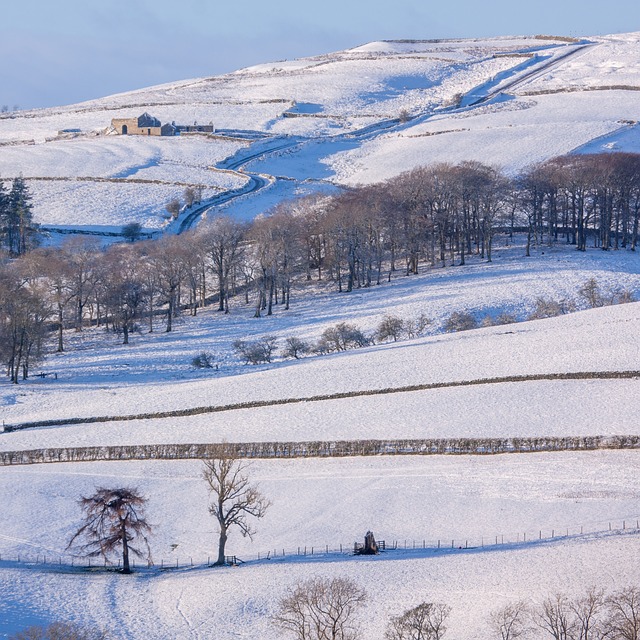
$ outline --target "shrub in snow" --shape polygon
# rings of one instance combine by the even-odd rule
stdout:
[[[496,317],[495,322],[496,325],[501,325],[512,324],[518,322],[518,321],[515,315],[503,312]]]
[[[141,239],[142,235],[142,227],[140,223],[136,222],[132,222],[127,224],[123,227],[121,232],[123,237],[130,242],[135,242]]]
[[[541,297],[536,299],[534,311],[528,316],[529,320],[548,318],[555,317],[567,313],[574,308],[574,304],[571,302],[562,301],[560,302],[555,300],[542,298]]]
[[[405,332],[408,338],[414,338],[423,334],[432,321],[426,314],[421,314],[412,319],[404,319],[404,326]]]
[[[199,368],[200,369],[205,368],[209,369],[213,368],[217,368],[215,361],[215,356],[208,352],[201,352],[201,353],[193,357],[191,361],[191,365],[195,368]]]
[[[423,334],[432,321],[425,314],[421,314],[416,317],[408,319],[390,315],[386,315],[376,329],[375,338],[378,342],[382,342],[391,338],[394,342],[404,337],[410,338],[414,338]]]
[[[308,342],[294,336],[286,338],[285,342],[285,346],[282,352],[283,357],[288,357],[298,359],[302,356],[310,353],[312,349]]]
[[[595,278],[590,278],[582,285],[578,291],[579,296],[585,301],[589,308],[594,308],[602,306],[605,304],[599,285]]]
[[[245,360],[245,364],[253,364],[270,363],[277,346],[277,337],[270,335],[266,335],[254,341],[235,340],[233,344],[233,348],[236,353]]]
[[[180,200],[176,198],[171,199],[165,208],[168,213],[170,217],[174,219],[178,217],[180,212],[181,206]]]
[[[614,293],[612,300],[613,304],[623,304],[630,303],[635,301],[635,297],[632,291],[628,289],[622,289]]]
[[[478,324],[477,320],[471,313],[465,312],[453,312],[447,319],[444,324],[444,330],[447,332],[456,332],[469,330],[477,328]]]
[[[369,345],[371,341],[356,325],[343,322],[331,327],[327,328],[322,334],[315,350],[319,353],[326,353],[334,351],[345,351],[349,349],[361,347]]]
[[[382,342],[391,339],[395,342],[396,341],[405,335],[406,331],[405,326],[405,321],[399,317],[390,315],[386,315],[377,328],[375,336],[378,342]]]
[[[517,318],[512,314],[504,312],[495,317],[495,318],[489,315],[485,316],[481,322],[481,326],[486,327],[504,325],[508,324],[512,324],[518,322]]]

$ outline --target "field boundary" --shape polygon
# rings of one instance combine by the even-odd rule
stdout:
[[[607,527],[598,528],[579,526],[565,526],[555,529],[546,528],[527,532],[481,536],[462,536],[437,539],[393,539],[378,556],[358,556],[354,549],[354,543],[305,545],[290,549],[278,548],[241,556],[226,556],[228,566],[248,566],[267,563],[305,563],[322,562],[328,559],[350,559],[356,562],[376,557],[382,560],[402,560],[440,557],[450,555],[520,550],[575,541],[586,541],[618,536],[640,536],[640,520],[633,518],[626,521],[609,523]],[[98,573],[120,571],[121,560],[111,561],[82,556],[75,556],[50,550],[34,553],[0,553],[0,568],[19,568],[61,573]],[[131,559],[131,565],[135,572],[157,575],[167,572],[197,570],[215,568],[212,564],[216,556],[199,557],[186,553],[181,556],[162,557],[146,561]]]
[[[174,460],[207,459],[226,457],[230,455],[244,459],[326,458],[392,455],[487,455],[570,451],[617,450],[640,450],[640,434],[634,435],[491,438],[450,438],[328,441],[216,443],[186,444],[152,444],[46,448],[0,452],[0,466],[79,462],[145,460]]]
[[[4,432],[45,427],[84,424],[183,417],[236,410],[268,407],[291,404],[323,401],[421,391],[491,384],[520,383],[538,381],[630,379],[640,378],[640,370],[624,371],[546,373],[538,374],[507,376],[457,381],[429,383],[388,388],[342,392],[304,397],[250,401],[223,405],[205,406],[159,412],[113,416],[103,416],[75,417],[10,424],[4,424]]]

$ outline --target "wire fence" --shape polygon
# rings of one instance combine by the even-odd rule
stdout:
[[[389,556],[414,557],[432,556],[438,554],[469,552],[487,552],[546,545],[574,540],[594,538],[625,534],[640,535],[640,516],[630,519],[609,522],[602,526],[567,526],[524,531],[508,534],[480,535],[433,538],[406,538],[378,541],[381,553]],[[357,548],[363,546],[358,541],[335,544],[317,544],[303,545],[292,548],[277,547],[252,554],[239,556],[231,555],[225,556],[225,564],[232,566],[261,563],[272,561],[311,562],[358,555]],[[40,568],[50,571],[70,572],[103,571],[117,571],[121,569],[121,560],[110,561],[47,551],[42,553],[0,553],[0,567]],[[199,557],[187,555],[169,557],[150,560],[131,559],[131,570],[152,572],[177,570],[200,569],[212,567],[218,556]]]

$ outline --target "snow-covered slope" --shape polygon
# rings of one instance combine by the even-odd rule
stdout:
[[[32,189],[37,219],[45,225],[118,227],[135,219],[155,230],[166,225],[164,207],[169,199],[181,195],[185,184],[204,184],[207,196],[243,184],[244,176],[215,171],[225,159],[260,135],[261,150],[246,169],[295,180],[271,182],[272,186],[233,204],[233,215],[254,216],[282,199],[318,188],[309,179],[341,185],[379,181],[424,164],[441,161],[481,160],[514,172],[531,163],[574,150],[640,149],[635,123],[638,111],[640,33],[580,40],[522,37],[477,40],[376,42],[345,51],[300,60],[262,64],[230,74],[153,87],[67,107],[0,115],[0,175],[5,179],[23,174]],[[133,117],[147,110],[164,122],[212,123],[223,137],[207,138],[126,139],[102,135],[114,117]],[[58,130],[80,128],[84,135],[67,141],[56,137]],[[227,135],[248,137],[247,142],[228,140]],[[91,178],[117,180],[108,184]],[[75,180],[42,180],[55,177]]]
[[[276,307],[274,315],[255,320],[252,307],[238,297],[231,301],[231,314],[221,314],[209,309],[194,318],[184,315],[174,332],[133,335],[130,345],[121,345],[121,337],[97,329],[69,335],[66,353],[49,355],[44,370],[58,373],[57,381],[50,377],[21,386],[0,385],[0,406],[7,423],[70,417],[119,415],[279,398],[302,397],[331,393],[522,374],[640,369],[637,335],[640,307],[638,303],[598,309],[556,318],[447,335],[442,333],[443,320],[455,311],[471,311],[479,319],[505,311],[522,321],[532,310],[537,298],[576,299],[578,290],[590,276],[597,280],[605,296],[621,289],[640,292],[640,256],[633,252],[607,253],[595,250],[582,254],[568,247],[546,248],[524,260],[522,247],[496,247],[493,263],[472,262],[464,267],[436,268],[418,276],[398,278],[389,283],[340,295],[331,288],[325,292],[295,291],[289,312]],[[387,313],[410,319],[423,313],[432,320],[427,337],[372,347],[329,356],[313,356],[297,362],[276,357],[274,365],[246,366],[231,348],[235,338],[250,339],[267,334],[278,336],[280,347],[291,334],[315,342],[325,328],[342,321],[352,322],[371,334]],[[193,356],[204,351],[213,353],[220,371],[194,370],[190,363]],[[269,439],[269,430],[243,430],[243,438]]]
[[[245,559],[285,549],[287,558],[217,570],[195,567],[213,553],[216,534],[198,461],[131,461],[0,467],[0,638],[37,621],[72,620],[107,629],[117,640],[279,639],[270,618],[284,590],[298,578],[349,575],[367,589],[370,598],[362,622],[366,640],[382,639],[387,619],[424,600],[452,605],[449,638],[487,640],[486,614],[493,608],[521,598],[537,601],[557,591],[579,594],[591,585],[611,590],[638,583],[639,457],[634,450],[475,457],[403,457],[255,461],[250,473],[273,502],[254,542],[232,533],[227,551]],[[137,91],[79,105],[0,116],[0,174],[4,179],[22,173],[30,182],[39,221],[55,226],[115,228],[134,219],[155,230],[163,226],[165,200],[181,193],[185,184],[204,184],[208,196],[246,184],[242,159],[254,158],[245,169],[294,179],[264,181],[272,186],[231,205],[235,215],[250,216],[299,190],[380,180],[429,161],[473,159],[495,162],[512,172],[531,162],[569,151],[640,150],[637,134],[639,33],[580,41],[522,38],[436,42],[378,42],[312,59],[260,65],[218,78],[198,79]],[[573,299],[586,279],[594,276],[605,293],[640,290],[640,257],[631,251],[579,253],[564,247],[541,248],[524,261],[521,248],[497,239],[493,263],[436,269],[342,296],[328,290],[294,290],[291,310],[258,320],[236,300],[227,316],[209,310],[181,320],[171,333],[136,334],[125,348],[117,336],[93,329],[66,336],[68,352],[49,356],[42,368],[58,374],[16,386],[0,379],[0,418],[7,422],[128,414],[513,375],[640,370],[640,303],[580,311],[572,315],[443,335],[443,319],[454,311],[470,310],[478,319],[505,311],[524,321],[538,298]],[[0,433],[0,450],[89,445],[264,440],[637,434],[638,379],[517,382],[438,389],[248,409],[188,417],[85,424]],[[77,498],[114,483],[136,485],[148,496],[155,563],[190,565],[176,572],[153,570],[128,577],[25,563],[25,558],[60,558],[79,519]],[[255,368],[241,364],[230,348],[233,340],[270,334],[315,340],[326,327],[348,320],[371,333],[387,312],[408,318],[424,313],[434,320],[425,337],[294,362],[282,360]],[[181,123],[214,121],[224,137],[153,139],[96,135],[44,142],[60,129],[77,127],[88,133],[105,129],[112,118],[144,112]],[[339,555],[290,558],[298,547],[350,546],[371,528],[380,539],[428,549],[393,552],[370,560]],[[220,370],[194,371],[190,360],[201,351],[215,352]]]

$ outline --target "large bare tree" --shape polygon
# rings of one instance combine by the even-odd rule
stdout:
[[[120,548],[122,553],[122,572],[126,574],[130,573],[130,553],[138,557],[145,557],[150,561],[150,552],[148,537],[151,533],[151,527],[144,516],[144,510],[147,500],[136,488],[98,488],[94,494],[80,499],[79,503],[84,513],[84,522],[70,540],[68,548],[78,545],[81,552],[88,557],[102,556],[107,561],[111,555]],[[144,546],[144,551],[131,545],[140,540]]]
[[[262,518],[270,504],[269,500],[259,491],[257,486],[251,483],[247,473],[247,465],[238,459],[231,447],[223,446],[219,457],[204,461],[203,477],[207,483],[210,495],[209,511],[217,520],[219,527],[218,557],[214,565],[219,566],[225,564],[225,549],[230,529],[235,526],[240,529],[243,536],[247,536],[252,539],[254,532],[250,522],[250,518]]]
[[[516,640],[527,634],[528,628],[528,608],[525,601],[518,601],[509,603],[490,613],[488,618],[489,626],[494,638],[499,638],[499,640]]]
[[[608,609],[608,615],[606,623],[607,630],[611,635],[606,637],[610,637],[622,640],[640,640],[640,588],[636,587],[627,587],[609,597],[606,602]]]

